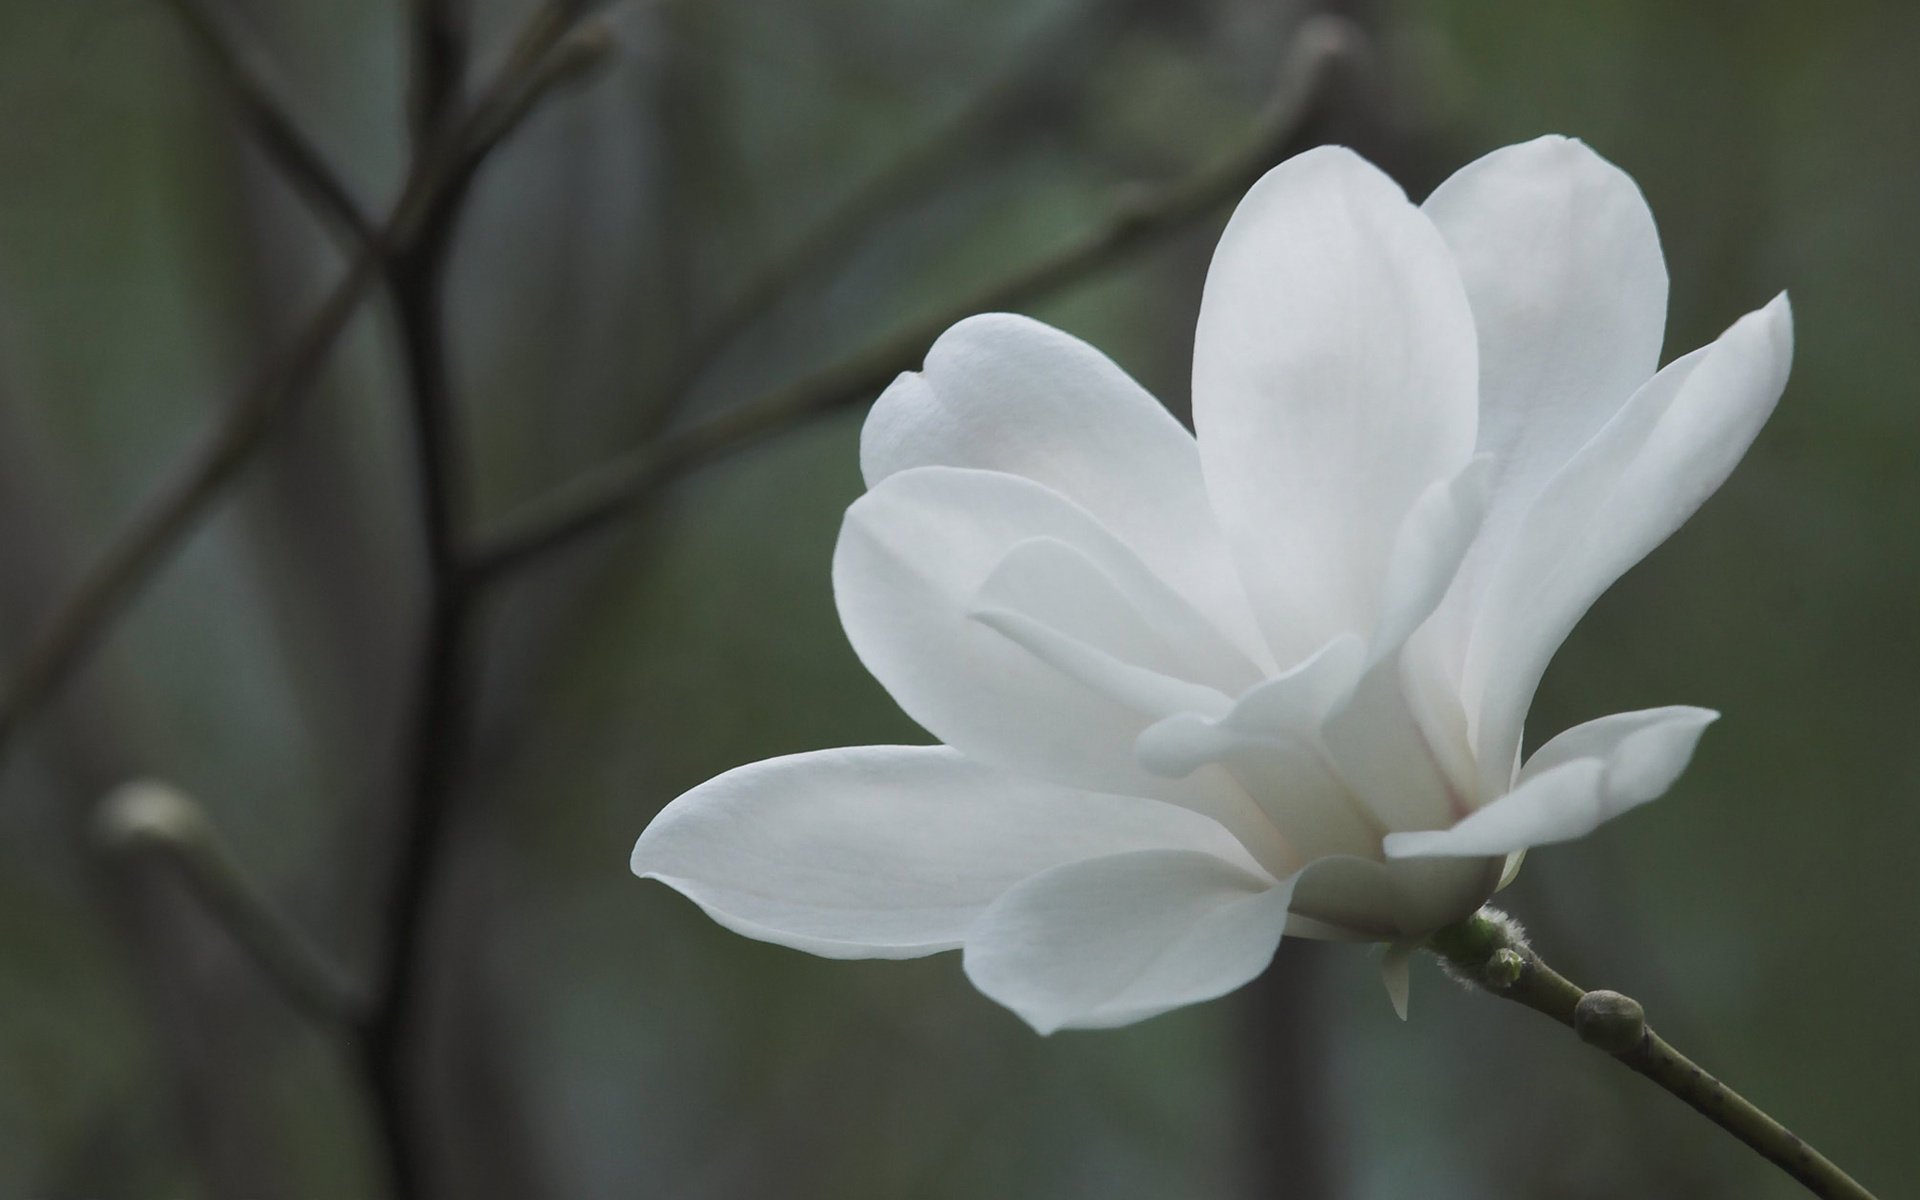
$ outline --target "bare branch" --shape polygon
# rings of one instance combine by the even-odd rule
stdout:
[[[372,242],[379,230],[338,173],[299,127],[267,82],[268,74],[260,65],[260,56],[223,29],[202,0],[167,0],[199,47],[222,87],[227,91],[242,122],[267,155],[319,217],[358,246]]]
[[[106,797],[97,813],[96,834],[106,848],[125,853],[151,853],[173,867],[210,916],[217,920],[291,1004],[324,1027],[351,1028],[360,1018],[362,1002],[325,954],[247,878],[195,802],[172,788],[148,781],[125,784]]]
[[[693,385],[732,344],[802,280],[849,252],[892,212],[937,181],[984,142],[988,134],[1026,102],[1061,78],[1063,60],[1073,54],[1085,55],[1101,34],[1120,27],[1107,0],[1090,0],[1046,28],[998,76],[847,194],[698,331],[649,408],[656,430],[677,415]]]
[[[392,248],[405,245],[545,95],[578,74],[578,58],[565,59],[571,69],[555,71],[547,59],[569,30],[543,10],[532,21],[486,97],[476,104],[443,148],[431,148],[418,159],[392,215],[360,251],[291,342],[259,369],[208,436],[133,513],[31,644],[0,703],[0,752],[25,716],[63,683],[155,570],[164,562],[302,395],[362,301],[384,275]]]

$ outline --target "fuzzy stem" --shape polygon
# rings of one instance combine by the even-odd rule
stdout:
[[[1480,912],[1433,935],[1426,945],[1460,978],[1491,993],[1538,1011],[1573,1029],[1584,1040],[1661,1086],[1756,1151],[1824,1200],[1875,1200],[1869,1191],[1787,1128],[1676,1050],[1647,1024],[1639,1003],[1611,991],[1586,991],[1552,969],[1531,949],[1517,923],[1496,909],[1483,908]]]

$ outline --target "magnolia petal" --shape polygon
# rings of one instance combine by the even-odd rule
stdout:
[[[1026,477],[1056,491],[1088,511],[1221,627],[1247,653],[1263,661],[1265,648],[1206,496],[1194,438],[1166,409],[1106,356],[1076,337],[1025,317],[1001,313],[971,317],[950,328],[930,348],[922,372],[902,374],[877,400],[861,432],[861,466],[869,487],[901,471],[929,465],[986,469]]]
[[[1430,484],[1458,473],[1473,452],[1478,378],[1473,321],[1459,275],[1437,230],[1388,177],[1345,148],[1318,148],[1288,159],[1257,182],[1233,214],[1211,262],[1196,333],[1194,376],[1195,418],[1207,488],[1278,660],[1294,661],[1341,632],[1369,633],[1393,539],[1410,509]]]
[[[1229,712],[1220,715],[1198,710],[1169,717],[1143,731],[1137,743],[1138,755],[1149,770],[1164,777],[1178,778],[1225,757],[1244,740],[1300,739],[1315,740],[1327,715],[1347,699],[1365,667],[1365,643],[1352,634],[1337,637],[1287,673],[1257,685],[1238,698]]]
[[[1288,674],[1253,688],[1223,715],[1194,710],[1166,718],[1142,732],[1136,746],[1141,762],[1150,772],[1176,779],[1209,765],[1223,768],[1269,819],[1299,862],[1331,854],[1372,854],[1384,829],[1359,805],[1334,769],[1323,745],[1321,730],[1329,711],[1345,702],[1363,668],[1365,650],[1358,636],[1341,635]]]
[[[1380,609],[1369,649],[1369,666],[1398,653],[1415,631],[1441,604],[1481,526],[1488,502],[1493,457],[1480,454],[1454,477],[1433,483],[1416,502],[1397,533],[1385,575]]]
[[[1116,582],[1151,574],[1132,552],[1084,510],[1059,494],[1023,478],[987,471],[928,466],[889,476],[849,508],[832,563],[835,597],[846,632],[860,660],[905,711],[940,740],[980,760],[1073,785],[1134,794],[1150,778],[1134,765],[1130,747],[1148,718],[1069,677],[971,616],[983,585],[1014,547],[1037,537],[1063,541],[1077,548]]]
[[[891,475],[849,508],[835,554],[832,579],[842,622],[857,656],[905,712],[941,741],[982,762],[1074,787],[1161,799],[1201,811],[1230,827],[1261,860],[1285,871],[1296,865],[1264,812],[1225,773],[1203,771],[1178,781],[1152,775],[1135,761],[1133,742],[1154,718],[1061,670],[971,615],[986,583],[1015,549],[1040,538],[1071,545],[1122,590],[1119,599],[1145,610],[1151,605],[1152,571],[1078,505],[1030,480],[997,472],[928,466]]]
[[[1255,878],[1260,870],[1222,826],[1189,811],[1150,800],[1077,791],[1024,779],[972,762],[947,747],[874,746],[817,751],[754,763],[725,773],[672,801],[646,829],[633,850],[630,867],[639,876],[661,880],[690,898],[720,924],[748,936],[831,957],[910,957],[956,947],[986,907],[1022,879],[1082,859],[1153,848],[1205,854]]]
[[[1706,728],[1719,719],[1719,712],[1692,706],[1668,706],[1608,715],[1567,729],[1540,747],[1528,760],[1519,777],[1522,782],[1573,760],[1596,757],[1606,763],[1606,789],[1629,805],[1643,804],[1665,793],[1684,770]]]
[[[1418,939],[1405,939],[1388,945],[1381,956],[1380,965],[1382,980],[1396,1015],[1403,1021],[1408,1020],[1410,995],[1410,965],[1413,954],[1422,944]]]
[[[1664,333],[1669,282],[1654,220],[1638,187],[1628,175],[1575,139],[1550,136],[1496,150],[1461,169],[1436,189],[1423,206],[1451,250],[1465,286],[1478,336],[1480,383],[1479,449],[1497,457],[1497,486],[1491,523],[1496,534],[1655,372]]]
[[[1012,547],[981,586],[975,601],[980,609],[1007,609],[1066,632],[1124,661],[1236,695],[1262,678],[1261,670],[1225,638],[1211,622],[1149,570],[1141,569],[1122,583],[1082,551],[1056,538],[1034,538]]]
[[[1465,790],[1478,785],[1463,714],[1444,659],[1434,654],[1432,638],[1414,636],[1442,601],[1479,529],[1486,502],[1490,458],[1478,456],[1455,477],[1433,484],[1415,505],[1400,530],[1389,566],[1381,611],[1369,651],[1368,674],[1356,687],[1350,702],[1328,721],[1325,740],[1341,775],[1384,829],[1418,829],[1446,823],[1466,811]]]
[[[1323,734],[1327,751],[1341,778],[1382,831],[1430,828],[1450,822],[1471,809],[1470,798],[1456,771],[1472,778],[1472,766],[1451,766],[1428,729],[1453,725],[1443,710],[1429,717],[1415,706],[1435,702],[1426,689],[1412,683],[1412,664],[1391,659],[1365,674],[1348,703],[1328,719]],[[1448,697],[1439,696],[1437,703],[1452,703]]]
[[[1484,785],[1493,795],[1503,790],[1520,745],[1524,717],[1548,661],[1582,615],[1613,581],[1665,539],[1721,485],[1755,437],[1784,388],[1792,352],[1791,311],[1784,295],[1741,319],[1709,347],[1678,360],[1654,378],[1547,484],[1516,529],[1511,544],[1489,577],[1468,647],[1463,687]]]
[[[991,905],[966,935],[965,973],[982,992],[1017,1013],[1041,1034],[1064,1028],[1101,1028],[1121,1025],[1224,994],[1256,977],[1274,955],[1285,926],[1289,887],[1203,852],[1188,850],[1146,850],[1073,863],[1042,873],[1012,888]]]
[[[1576,839],[1594,831],[1602,823],[1663,795],[1684,770],[1704,729],[1719,715],[1703,708],[1673,707],[1613,715],[1575,727],[1549,742],[1530,760],[1516,789],[1445,830],[1394,834],[1385,840],[1386,853],[1395,857],[1511,854],[1531,847]]]
[[[1152,717],[1192,711],[1213,715],[1224,714],[1231,706],[1231,701],[1218,691],[1123,661],[1090,644],[1024,614],[1006,609],[980,609],[971,614],[973,619],[999,633],[1071,679],[1123,705]]]
[[[1376,941],[1423,940],[1428,934],[1476,911],[1494,891],[1502,861],[1496,858],[1448,858],[1384,861],[1369,856],[1334,855],[1312,861],[1295,877],[1290,909],[1296,916]]]

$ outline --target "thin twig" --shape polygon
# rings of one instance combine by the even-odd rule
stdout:
[[[807,420],[870,398],[902,371],[916,367],[928,344],[953,323],[978,312],[1016,308],[1057,292],[1182,229],[1239,195],[1285,151],[1315,108],[1333,67],[1357,49],[1353,27],[1335,18],[1319,18],[1302,28],[1281,77],[1281,90],[1243,143],[1216,163],[1180,181],[1140,191],[1116,206],[1107,219],[1062,245],[853,356],[751,402],[658,437],[650,445],[580,475],[500,521],[498,527],[478,539],[464,557],[479,578],[490,579],[519,570],[607,525],[685,472]]]
[[[340,175],[302,130],[269,84],[259,55],[225,31],[202,0],[166,0],[194,39],[221,85],[226,89],[241,120],[269,158],[323,221],[336,228],[356,247],[373,242],[380,232]]]
[[[95,825],[98,837],[110,849],[154,854],[175,869],[194,896],[292,1006],[323,1026],[351,1028],[362,1018],[362,998],[347,984],[345,974],[246,877],[197,804],[174,789],[156,783],[140,782],[120,786],[102,802]]]
[[[710,319],[702,324],[647,409],[653,430],[663,427],[680,411],[692,389],[722,353],[804,279],[848,253],[879,224],[916,195],[935,186],[1023,102],[1061,78],[1064,57],[1088,53],[1100,30],[1118,28],[1119,21],[1108,19],[1114,6],[1109,0],[1088,0],[1049,26],[993,80],[847,194]]]
[[[417,160],[392,214],[285,347],[265,362],[241,391],[212,431],[135,510],[31,643],[0,702],[0,754],[25,717],[66,680],[151,575],[161,565],[294,406],[365,297],[383,277],[390,248],[404,244],[442,202],[443,194],[470,178],[484,160],[554,88],[577,77],[590,52],[604,43],[592,38],[581,44],[558,45],[566,31],[542,17],[521,41],[522,46],[484,100],[476,104],[452,144]]]
[[[1641,1005],[1630,998],[1611,991],[1586,991],[1551,969],[1527,943],[1517,924],[1497,910],[1483,909],[1478,914],[1433,936],[1428,945],[1459,977],[1495,995],[1529,1007],[1572,1029],[1584,1040],[1662,1087],[1786,1172],[1822,1200],[1875,1200],[1871,1193],[1830,1160],[1756,1106],[1677,1051],[1647,1024]]]

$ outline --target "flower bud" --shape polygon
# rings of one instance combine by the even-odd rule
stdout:
[[[1646,1027],[1643,1007],[1634,999],[1613,991],[1599,990],[1586,993],[1577,1003],[1574,1014],[1574,1029],[1582,1040],[1608,1053],[1617,1055],[1625,1053],[1639,1045],[1645,1035]]]
[[[1503,947],[1495,952],[1489,959],[1482,973],[1485,985],[1501,991],[1510,987],[1518,981],[1524,969],[1525,961],[1522,955],[1514,949]]]
[[[96,835],[102,844],[112,850],[133,850],[156,844],[174,846],[195,842],[206,836],[206,824],[203,814],[193,800],[175,788],[159,782],[139,780],[121,785],[106,796],[97,811],[94,827]]]

